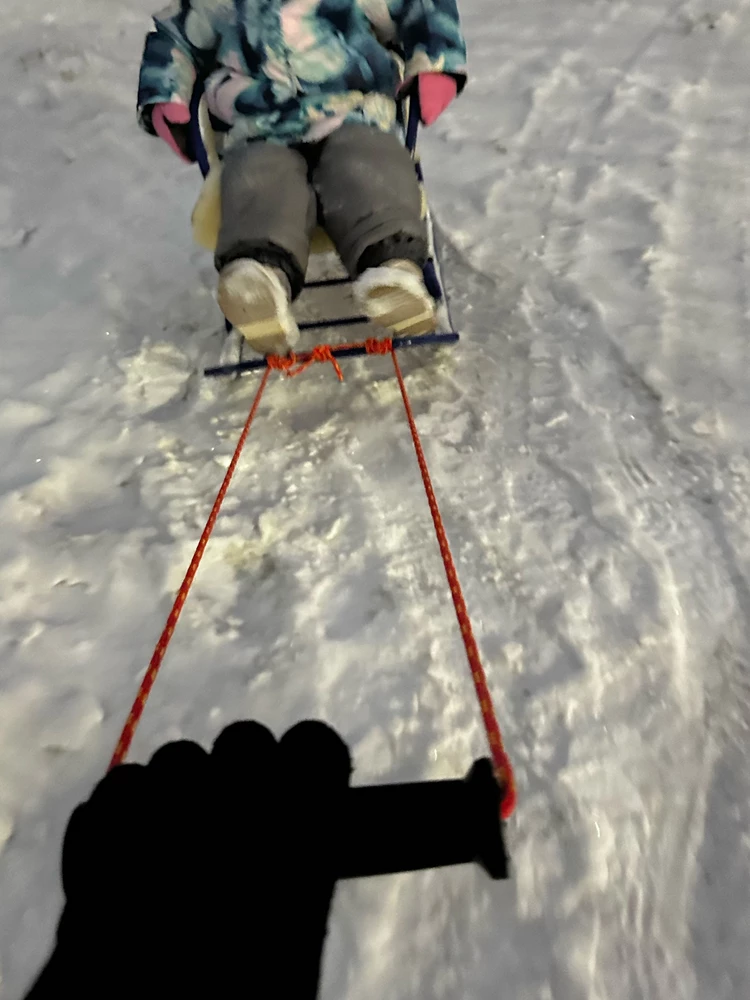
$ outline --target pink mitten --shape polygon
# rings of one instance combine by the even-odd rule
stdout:
[[[177,128],[174,133],[169,125],[186,126],[190,121],[190,111],[186,105],[175,102],[158,104],[153,107],[152,116],[152,123],[158,136],[163,139],[178,156],[186,162],[191,162],[185,151],[181,146],[176,135],[183,139],[187,131],[183,128]]]
[[[427,126],[432,125],[445,110],[457,94],[457,84],[454,77],[441,73],[420,73],[417,78],[421,117],[423,124]]]

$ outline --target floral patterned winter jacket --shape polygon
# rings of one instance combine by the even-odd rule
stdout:
[[[465,81],[466,52],[455,0],[175,0],[167,10],[154,17],[155,28],[147,37],[141,69],[138,102],[140,124],[151,132],[151,115],[144,109],[159,103],[189,104],[197,77],[204,79],[208,106],[225,149],[248,139],[262,139],[289,144],[320,139],[344,121],[360,121],[390,132],[395,126],[396,110],[395,98],[401,71],[392,49],[397,46],[404,58],[406,79],[427,71],[455,75],[460,91]]]

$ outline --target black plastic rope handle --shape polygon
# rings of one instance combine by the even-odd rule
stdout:
[[[338,878],[347,879],[443,867],[476,862],[495,880],[509,878],[509,864],[500,816],[500,793],[489,757],[476,761],[465,779],[353,788],[347,793],[340,830],[342,838],[336,854],[341,858]]]

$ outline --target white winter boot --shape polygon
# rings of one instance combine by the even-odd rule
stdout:
[[[400,336],[419,335],[434,331],[437,325],[436,306],[424,283],[422,271],[418,264],[408,260],[391,260],[382,265],[365,270],[355,282],[353,288],[356,299],[365,313],[375,324],[387,328],[394,334]]]
[[[290,292],[287,280],[283,272],[252,259],[242,258],[228,264],[220,271],[217,298],[219,306],[227,319],[245,338],[253,349],[262,354],[285,354],[296,344],[299,337],[299,330],[291,310]]]

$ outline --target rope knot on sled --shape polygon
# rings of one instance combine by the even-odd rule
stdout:
[[[369,338],[361,343],[336,345],[324,344],[318,345],[311,350],[300,355],[292,352],[285,356],[277,355],[267,355],[264,360],[268,369],[282,372],[288,377],[294,377],[300,375],[315,363],[331,363],[338,378],[342,383],[345,379],[337,357],[342,351],[360,349],[368,355],[387,355],[393,352],[394,346],[392,338]]]

